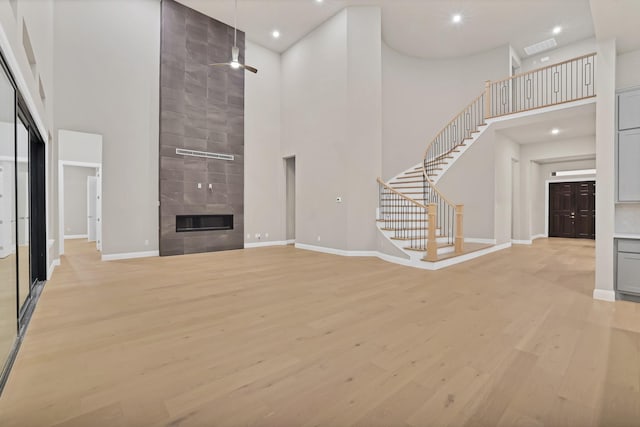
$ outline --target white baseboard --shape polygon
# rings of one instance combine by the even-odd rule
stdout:
[[[465,237],[464,242],[469,243],[488,244],[496,245],[497,243],[496,239],[475,238],[466,238]]]
[[[266,247],[273,246],[284,246],[288,244],[288,241],[269,241],[265,242],[245,243],[244,246],[245,249],[252,248]]]
[[[349,251],[298,243],[294,246],[299,249],[307,250],[334,255],[350,257],[376,257],[385,261],[405,266],[426,270],[437,270],[454,265],[511,247],[511,243],[509,242],[504,244],[495,246],[460,256],[436,262],[426,262],[416,258],[412,259],[401,258],[376,251]]]
[[[295,239],[289,239],[291,240],[287,240],[286,243],[288,245],[294,245],[296,241]]]
[[[311,245],[306,244],[296,243],[295,246],[298,249],[308,250],[318,252],[335,255],[350,257],[374,257],[378,256],[378,251],[350,251],[331,248]]]
[[[47,280],[51,280],[51,278],[56,267],[59,266],[60,266],[60,259],[56,259],[52,261],[48,269],[47,276]]]
[[[66,240],[79,239],[88,239],[88,235],[86,234],[82,235],[64,235],[64,239]]]
[[[615,297],[615,292],[612,290],[610,290],[594,289],[593,296],[594,299],[599,300],[610,302],[614,302],[616,298]]]
[[[535,240],[543,238],[547,238],[548,236],[545,234],[540,234],[532,236],[532,240]]]
[[[147,251],[145,252],[119,253],[120,254],[103,254],[101,258],[102,261],[110,261],[131,259],[153,257],[159,257],[159,251]]]
[[[531,245],[533,244],[533,240],[522,240],[512,239],[512,241],[510,241],[514,244],[521,245]]]

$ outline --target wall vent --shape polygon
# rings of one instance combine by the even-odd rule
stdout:
[[[196,157],[221,160],[232,161],[235,159],[234,155],[206,152],[197,151],[184,149],[176,149],[176,154],[185,156]]]
[[[524,48],[526,54],[530,56],[557,47],[557,43],[554,37],[549,39]]]

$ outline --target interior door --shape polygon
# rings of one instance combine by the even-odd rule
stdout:
[[[549,192],[549,237],[578,238],[595,239],[595,182],[591,181],[584,182],[558,183],[550,183]]]
[[[575,183],[575,201],[576,205],[575,214],[575,230],[577,238],[595,239],[595,182],[582,182],[580,183]]]
[[[87,179],[87,220],[88,240],[91,242],[97,241],[97,177],[93,176],[89,176]]]

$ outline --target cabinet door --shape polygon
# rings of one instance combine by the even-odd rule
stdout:
[[[618,254],[617,277],[617,290],[624,293],[640,294],[640,254],[619,252]]]
[[[618,97],[618,129],[619,131],[637,128],[640,128],[640,91],[621,93]]]
[[[625,202],[640,201],[640,130],[620,132],[618,135],[618,201]]]

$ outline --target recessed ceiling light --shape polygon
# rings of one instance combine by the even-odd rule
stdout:
[[[272,33],[272,36],[277,39],[278,38],[280,37],[280,32],[278,30],[274,30]]]
[[[557,26],[553,28],[553,34],[555,34],[556,35],[561,33],[563,29],[562,28],[561,26]]]
[[[451,19],[453,23],[461,23],[462,21],[462,15],[460,14],[454,14]]]
[[[551,130],[551,133],[554,135],[558,135],[560,132],[561,131],[557,128],[555,128]]]
[[[322,3],[324,1],[322,0],[314,0],[318,3]]]

